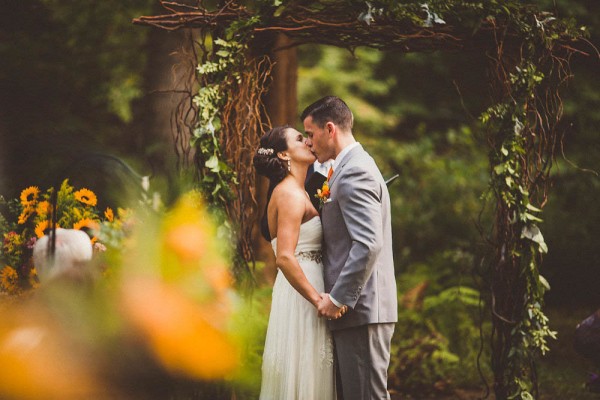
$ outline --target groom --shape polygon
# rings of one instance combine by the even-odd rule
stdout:
[[[323,252],[325,292],[318,308],[319,315],[328,318],[336,349],[338,397],[348,400],[390,399],[387,389],[387,370],[390,359],[390,344],[397,316],[397,295],[392,250],[391,222],[389,193],[383,178],[373,159],[354,138],[352,132],[353,116],[347,105],[339,97],[327,96],[306,107],[301,116],[308,139],[306,143],[313,151],[319,162],[334,158],[333,171],[329,179],[330,195],[323,202],[321,213],[324,239]],[[340,309],[345,306],[349,309],[345,315],[340,316]]]

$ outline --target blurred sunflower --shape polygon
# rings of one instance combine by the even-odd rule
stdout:
[[[85,218],[80,220],[73,225],[73,229],[77,230],[81,230],[84,228],[89,228],[92,232],[94,235],[91,239],[92,243],[96,242],[99,239],[96,237],[96,233],[100,230],[100,225],[98,221],[89,218]]]
[[[39,217],[44,218],[45,218],[50,214],[51,210],[51,205],[49,201],[44,200],[44,201],[39,202],[35,210]]]
[[[50,226],[50,221],[48,220],[43,220],[36,225],[35,230],[34,230],[37,237],[38,238],[45,236],[45,230],[46,230],[51,227]],[[57,224],[56,228],[60,228],[61,227]]]
[[[36,186],[29,186],[22,190],[17,198],[6,201],[0,196],[0,262],[0,272],[5,265],[13,266],[18,274],[18,294],[22,293],[22,289],[28,290],[37,287],[37,279],[29,274],[33,249],[37,240],[43,238],[48,232],[52,224],[54,205],[56,209],[56,227],[73,228],[77,230],[93,231],[92,243],[97,252],[104,251],[107,247],[117,249],[123,246],[128,233],[132,228],[127,225],[130,221],[121,219],[134,214],[129,210],[107,208],[103,211],[96,208],[99,199],[93,191],[85,188],[76,189],[65,179],[58,188],[52,187],[43,191]],[[52,203],[51,199],[55,199],[56,203]],[[0,292],[4,292],[0,285]]]
[[[84,188],[79,190],[74,193],[76,200],[77,200],[84,204],[92,206],[96,206],[97,202],[97,198],[95,194],[95,193],[88,189]]]
[[[104,215],[107,221],[109,222],[113,222],[114,220],[114,214],[113,210],[109,207],[108,206],[104,212]]]
[[[0,288],[10,294],[15,294],[18,290],[18,281],[19,277],[17,272],[13,267],[6,265],[0,273]]]
[[[32,288],[36,288],[40,286],[39,279],[37,275],[37,271],[35,267],[34,267],[30,269],[28,276],[28,281],[30,285]]]
[[[23,224],[27,221],[34,211],[34,208],[29,205],[25,205],[21,213],[18,218],[18,224]]]
[[[205,318],[200,307],[192,299],[181,293],[177,286],[172,286],[158,280],[146,279],[133,279],[125,283],[122,301],[123,310],[145,340],[159,362],[174,374],[181,374],[198,379],[219,379],[224,378],[235,372],[240,362],[240,353],[235,341],[224,331],[214,326],[211,321]]]
[[[21,203],[24,207],[34,204],[37,199],[40,192],[39,188],[35,186],[30,186],[22,191],[20,197]]]

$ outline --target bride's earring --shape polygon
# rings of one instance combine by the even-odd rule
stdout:
[[[291,161],[289,158],[287,161],[287,167],[288,171],[291,171]]]

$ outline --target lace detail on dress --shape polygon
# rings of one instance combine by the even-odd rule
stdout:
[[[298,259],[301,259],[313,261],[318,263],[322,263],[322,252],[319,250],[314,250],[310,251],[301,251],[295,254]]]
[[[334,349],[333,340],[329,335],[321,345],[320,352],[320,361],[321,359],[320,368],[321,370],[332,367],[334,362],[334,358],[333,349]]]

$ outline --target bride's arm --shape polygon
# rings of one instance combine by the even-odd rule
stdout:
[[[288,281],[292,286],[297,291],[312,304],[316,307],[321,298],[320,294],[316,290],[309,282],[301,268],[295,256],[295,249],[298,242],[300,228],[304,214],[306,201],[304,197],[299,195],[299,192],[293,191],[281,190],[274,200],[277,208],[277,250],[276,265],[282,272]]]

